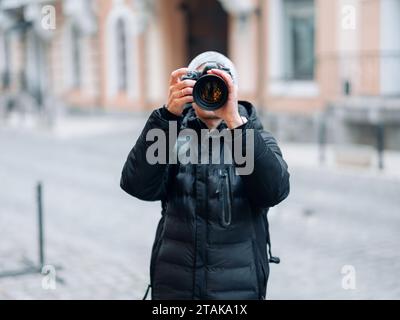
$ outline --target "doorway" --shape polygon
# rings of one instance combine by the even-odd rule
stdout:
[[[225,55],[228,55],[228,16],[227,14],[218,0],[184,0],[182,6],[186,17],[185,21],[187,30],[187,43],[188,63],[197,55],[205,51],[217,51]]]

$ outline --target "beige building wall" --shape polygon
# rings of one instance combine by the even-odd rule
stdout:
[[[138,110],[143,102],[143,83],[140,76],[142,72],[140,65],[142,46],[140,35],[136,27],[136,23],[137,13],[131,1],[108,1],[100,0],[98,2],[99,16],[98,20],[99,30],[99,57],[101,72],[100,80],[101,86],[100,103],[106,108],[112,108],[126,110]],[[115,83],[119,75],[115,72],[118,61],[117,53],[113,51],[116,41],[116,32],[111,28],[115,28],[117,19],[123,19],[126,28],[127,54],[130,58],[127,62],[128,72],[128,88],[126,92],[121,92],[115,89]]]
[[[360,52],[360,66],[359,70],[360,76],[357,94],[364,95],[380,95],[380,29],[380,20],[381,0],[370,0],[368,1],[361,1],[360,16],[360,26],[358,31],[361,37]]]
[[[316,35],[316,50],[315,81],[318,87],[318,94],[312,97],[297,96],[277,95],[267,91],[265,100],[267,109],[272,111],[305,112],[312,112],[322,109],[328,102],[339,98],[343,96],[345,80],[350,82],[351,95],[381,95],[381,81],[380,70],[383,53],[381,45],[381,38],[382,26],[381,11],[383,0],[343,0],[333,1],[315,0],[316,16]],[[345,10],[354,7],[355,29],[346,26],[348,11]],[[266,20],[271,19],[272,4],[280,0],[268,0],[264,16]],[[267,41],[266,47],[267,57],[272,51],[271,41]],[[271,32],[267,27],[266,34],[270,36]],[[266,68],[269,75],[268,68],[274,67],[269,64]],[[393,4],[396,0],[387,0]],[[270,78],[268,86],[272,84]]]
[[[388,58],[386,53],[400,51],[400,41],[396,41],[396,35],[400,38],[400,0],[314,0],[315,8],[315,73],[313,81],[289,81],[282,78],[282,42],[284,38],[282,31],[282,7],[284,0],[248,0],[251,5],[260,10],[250,12],[244,19],[228,12],[228,54],[237,66],[239,77],[239,99],[249,100],[258,106],[263,104],[266,110],[276,112],[312,113],[321,110],[328,102],[344,96],[344,83],[348,82],[352,95],[374,95],[400,93],[395,83],[400,83],[400,56]],[[72,59],[70,32],[71,25],[76,22],[66,11],[66,1],[55,0],[57,27],[47,47],[49,90],[68,104],[81,107],[99,107],[108,109],[137,111],[150,109],[166,103],[169,76],[172,71],[188,64],[188,35],[186,31],[186,19],[181,0],[156,0],[148,20],[140,30],[140,8],[134,0],[95,0],[93,10],[96,26],[95,30],[83,33],[79,46],[81,59],[81,86],[77,88],[71,85]],[[117,77],[116,68],[115,38],[110,30],[118,17],[123,18],[127,28],[128,74],[128,88],[125,93],[115,89]],[[15,35],[10,40],[12,77],[16,77],[24,65],[25,40]],[[346,15],[350,14],[354,8],[355,22],[354,28],[346,26]],[[15,87],[18,81],[13,81]]]
[[[237,69],[239,81],[238,84],[239,89],[238,96],[239,100],[250,100],[256,103],[258,102],[257,97],[259,89],[257,83],[259,79],[258,74],[261,66],[262,69],[262,63],[260,63],[258,40],[259,40],[259,26],[258,21],[259,17],[255,14],[251,14],[244,21],[234,16],[230,15],[229,24],[229,49],[228,54],[234,63]],[[252,1],[256,6],[256,1]]]
[[[168,1],[157,1],[153,19],[149,23],[149,29],[144,33],[145,53],[143,62],[146,71],[143,76],[146,78],[145,105],[148,109],[163,105],[166,101],[168,92],[170,74],[174,70],[186,66],[187,55],[186,46],[186,39],[184,15],[180,7],[180,0],[172,0]]]

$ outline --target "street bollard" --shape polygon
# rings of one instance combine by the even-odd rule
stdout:
[[[37,195],[37,202],[38,224],[38,229],[39,261],[39,266],[41,270],[45,264],[44,247],[44,243],[43,212],[43,192],[42,183],[38,182],[36,189]]]
[[[29,260],[25,262],[26,266],[22,267],[21,269],[11,270],[7,270],[0,272],[0,278],[12,277],[21,276],[29,274],[42,273],[45,266],[44,242],[43,203],[43,190],[42,183],[38,182],[36,186],[36,201],[37,207],[38,225],[38,244],[39,262],[39,266]],[[59,280],[57,277],[57,281]]]
[[[324,164],[326,159],[325,155],[326,139],[327,132],[326,117],[326,113],[324,113],[320,115],[318,125],[318,132],[319,160],[319,164],[322,165]]]
[[[377,146],[376,144],[378,155],[378,166],[380,170],[384,170],[384,159],[385,139],[385,127],[383,122],[379,122],[377,125],[376,130],[376,140]]]

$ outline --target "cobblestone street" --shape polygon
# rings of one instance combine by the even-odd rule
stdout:
[[[123,163],[143,124],[141,120],[130,116],[113,118],[110,126],[104,125],[101,130],[78,133],[66,129],[53,133],[9,128],[0,130],[0,272],[23,269],[27,261],[38,262],[35,186],[38,180],[44,184],[44,199],[46,263],[57,266],[57,275],[60,279],[55,290],[42,288],[43,276],[39,274],[0,278],[0,299],[141,299],[147,285],[151,247],[160,213],[160,204],[143,202],[129,197],[118,186]],[[400,298],[400,179],[389,175],[370,175],[362,172],[298,165],[289,156],[288,160],[291,171],[291,194],[287,201],[270,212],[273,253],[281,258],[281,265],[272,265],[268,290],[270,299],[363,299]],[[348,265],[355,267],[356,290],[342,289],[342,267]],[[289,151],[291,146],[282,146],[283,152]]]

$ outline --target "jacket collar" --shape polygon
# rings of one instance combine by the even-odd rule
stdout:
[[[203,122],[198,118],[191,104],[185,107],[183,113],[183,119],[181,124],[182,128],[205,129],[207,128]],[[238,101],[239,109],[239,115],[243,116],[252,121],[259,121],[254,106],[250,102],[244,101]],[[226,128],[226,125],[223,121],[217,128],[219,130]]]

